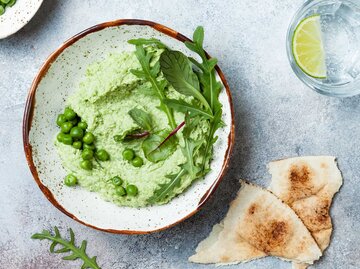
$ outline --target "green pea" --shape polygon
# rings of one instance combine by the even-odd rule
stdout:
[[[138,193],[138,188],[134,185],[129,185],[126,187],[126,191],[128,195],[132,196],[136,196]]]
[[[84,143],[83,145],[83,149],[88,149],[95,150],[95,145],[93,144],[89,144],[89,145]]]
[[[75,119],[77,115],[74,111],[73,109],[69,108],[65,108],[64,114],[67,120],[71,120]]]
[[[5,9],[1,4],[0,6],[0,16],[4,14],[5,13]]]
[[[63,139],[65,134],[61,132],[57,135],[57,139],[59,142],[63,142]]]
[[[75,143],[74,141],[72,145],[73,147],[73,148],[77,149],[81,149],[82,147],[82,142],[80,141],[75,141]]]
[[[9,0],[0,0],[0,2],[1,2],[6,5],[7,4],[11,1]]]
[[[76,126],[80,120],[78,117],[73,118],[75,119],[68,121],[70,122],[74,125],[72,126]]]
[[[111,179],[113,184],[117,186],[118,186],[122,185],[123,181],[119,176],[116,176]]]
[[[82,121],[78,123],[78,127],[82,128],[80,129],[86,130],[88,126],[86,122],[84,122]]]
[[[66,176],[64,180],[64,184],[67,186],[72,187],[70,186],[75,186],[77,183],[77,179],[74,175],[70,174]]]
[[[57,118],[56,122],[59,127],[61,127],[63,123],[65,123],[67,120],[64,114],[59,114]]]
[[[118,186],[115,188],[115,192],[120,196],[122,196],[126,195],[126,191],[124,187],[120,186]]]
[[[72,145],[73,143],[73,138],[68,134],[64,134],[62,139],[62,143],[66,144],[67,145]]]
[[[132,165],[135,167],[141,167],[143,165],[143,161],[142,158],[137,156],[138,157],[135,157],[132,161]]]
[[[10,2],[8,4],[9,7],[11,7],[15,4],[17,0],[10,0]]]
[[[96,158],[101,161],[106,161],[110,159],[110,157],[108,153],[103,149],[99,149],[101,150],[97,150],[95,153]]]
[[[82,129],[79,127],[76,126],[72,128],[70,132],[70,134],[73,138],[80,139],[84,136],[84,132],[83,129]]]
[[[92,150],[90,149],[84,149],[82,152],[82,158],[85,160],[90,160],[92,159],[94,154]]]
[[[62,124],[61,127],[61,131],[64,133],[69,133],[73,126],[72,123],[68,122],[66,122]]]
[[[85,170],[92,170],[93,166],[92,162],[89,160],[84,160],[80,163],[80,167]]]
[[[88,145],[93,143],[95,139],[94,135],[90,132],[89,132],[85,133],[85,134],[83,138],[83,142],[86,144],[88,144]]]
[[[125,149],[122,153],[123,158],[128,161],[130,161],[134,159],[135,155],[134,151],[131,149]]]

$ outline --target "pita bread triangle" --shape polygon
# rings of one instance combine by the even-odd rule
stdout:
[[[337,166],[335,161],[335,157],[329,156],[310,156],[306,157],[300,157],[292,158],[271,162],[268,166],[272,179],[269,189],[278,197],[290,206],[300,218],[311,233],[321,250],[323,251],[329,246],[332,229],[332,224],[329,211],[334,194],[339,190],[342,184],[342,179],[340,171]],[[293,264],[294,269],[306,268],[308,265],[300,264]]]
[[[222,223],[215,225],[209,237],[200,243],[196,250],[195,254],[188,259],[192,262],[203,263],[230,264],[244,262],[270,255],[275,256],[287,260],[293,260],[302,263],[311,263],[316,260],[321,256],[321,251],[312,236],[293,210],[273,194],[267,190],[243,181],[242,186],[236,198],[231,204],[228,212]]]

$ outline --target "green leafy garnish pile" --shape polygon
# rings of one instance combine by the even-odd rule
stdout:
[[[210,163],[213,152],[213,146],[217,139],[215,134],[218,129],[223,126],[222,118],[222,106],[219,100],[219,95],[223,85],[217,81],[215,67],[218,59],[208,57],[203,48],[204,32],[203,27],[198,27],[194,33],[192,42],[185,42],[186,47],[198,55],[200,61],[185,55],[179,51],[174,51],[157,39],[140,39],[130,40],[129,43],[136,46],[135,54],[141,66],[141,70],[132,70],[132,73],[141,79],[151,83],[153,89],[160,101],[160,109],[166,113],[170,130],[161,130],[152,134],[143,141],[142,148],[147,159],[153,162],[164,160],[175,151],[178,143],[177,133],[184,124],[176,125],[173,111],[178,111],[185,114],[185,125],[182,131],[183,139],[181,150],[187,161],[181,165],[178,173],[165,176],[170,180],[158,186],[152,197],[148,199],[149,204],[163,203],[175,195],[175,191],[184,177],[189,177],[194,180],[206,175],[210,170]],[[190,136],[200,121],[208,121],[209,129],[205,139],[195,140]],[[169,86],[173,87],[176,91],[185,97],[192,97],[191,101],[168,99],[166,93]],[[154,48],[162,51],[159,59],[154,58]],[[195,161],[195,156],[199,157],[201,162]]]
[[[55,225],[54,229],[55,233],[53,236],[48,230],[43,230],[42,233],[37,233],[31,236],[32,239],[47,240],[52,241],[52,244],[50,246],[50,253],[66,253],[71,252],[71,254],[62,258],[64,260],[72,260],[81,259],[83,262],[81,269],[88,269],[86,268],[95,269],[100,269],[100,267],[97,263],[96,256],[90,258],[86,253],[87,240],[83,240],[80,247],[75,246],[75,238],[74,233],[71,228],[69,229],[70,235],[70,240],[64,239],[61,235],[57,227]],[[58,245],[62,247],[55,249]]]
[[[172,109],[163,103],[165,99],[165,88],[167,85],[167,81],[164,79],[159,80],[157,79],[160,69],[160,64],[158,61],[155,65],[151,66],[151,61],[154,55],[155,54],[144,49],[143,45],[139,45],[139,43],[147,44],[148,42],[145,40],[141,39],[139,40],[130,40],[129,43],[136,44],[136,49],[135,53],[137,57],[142,68],[142,70],[131,70],[132,73],[138,77],[146,80],[151,83],[153,89],[160,100],[160,104],[159,108],[164,111],[167,116],[169,124],[171,128],[175,128],[176,124],[172,110]],[[153,44],[157,44],[161,41],[157,41],[150,40]]]

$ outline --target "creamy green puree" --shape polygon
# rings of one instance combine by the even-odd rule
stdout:
[[[147,200],[153,195],[155,190],[159,188],[159,184],[165,183],[171,180],[165,176],[178,173],[180,169],[179,165],[185,163],[186,159],[180,148],[183,142],[182,137],[182,131],[177,132],[179,143],[175,152],[165,160],[155,163],[148,161],[141,148],[141,140],[128,143],[115,142],[114,137],[138,126],[128,114],[131,109],[136,108],[142,109],[151,115],[154,129],[158,130],[169,129],[166,113],[158,109],[160,102],[149,83],[134,76],[129,70],[141,68],[133,52],[125,52],[120,54],[111,54],[104,60],[91,65],[87,68],[86,76],[76,92],[68,98],[67,103],[88,125],[87,131],[92,132],[96,138],[95,147],[105,149],[110,155],[110,160],[103,162],[93,161],[94,168],[89,171],[80,168],[81,156],[81,151],[72,147],[56,141],[55,144],[63,165],[66,170],[77,177],[79,185],[90,191],[99,193],[104,199],[121,206],[142,207],[148,205]],[[138,194],[134,196],[121,196],[117,194],[110,179],[115,176],[120,176],[124,181],[124,186],[131,184],[138,186]],[[131,148],[143,159],[144,163],[141,167],[135,167],[129,162],[123,159],[122,153],[125,148]],[[193,138],[197,140],[204,138],[209,129],[209,123],[205,120],[200,122],[192,133]],[[178,188],[161,203],[167,203],[175,196],[183,192],[192,182],[191,178],[184,176]],[[174,99],[181,99],[189,101],[192,97],[183,97],[170,86],[166,91],[167,97]],[[175,118],[177,125],[184,120],[184,114],[175,111]],[[200,155],[195,155],[195,163],[202,162]]]

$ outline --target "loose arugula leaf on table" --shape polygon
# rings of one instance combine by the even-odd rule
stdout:
[[[47,240],[52,241],[52,244],[50,246],[50,253],[64,253],[71,252],[71,254],[62,258],[62,259],[67,260],[73,260],[80,259],[84,262],[80,269],[88,269],[86,268],[95,269],[101,269],[96,260],[96,256],[90,258],[86,253],[87,240],[83,240],[80,247],[76,247],[75,243],[75,239],[74,232],[69,228],[70,234],[70,240],[67,240],[62,237],[57,227],[55,225],[54,229],[55,233],[53,236],[48,230],[43,230],[42,233],[37,233],[31,236],[32,239]],[[61,248],[55,249],[57,245],[62,246]]]
[[[166,113],[168,119],[169,125],[172,129],[176,127],[176,123],[174,117],[172,109],[171,109],[163,103],[164,98],[165,100],[165,95],[164,91],[167,84],[166,80],[162,79],[158,80],[157,77],[160,70],[160,63],[156,62],[154,66],[150,65],[152,58],[155,54],[152,52],[146,51],[142,45],[136,45],[136,49],[135,54],[140,64],[142,69],[138,70],[132,69],[131,71],[134,75],[151,83],[153,89],[160,100],[160,104],[159,108]]]
[[[197,76],[192,69],[188,58],[182,53],[178,51],[165,50],[160,57],[160,64],[161,70],[169,83],[173,86],[175,90],[184,95],[188,96],[192,96],[199,100],[204,107],[207,111],[211,111],[211,108],[207,101],[201,93],[200,88],[199,81]]]
[[[202,109],[198,106],[195,104],[191,104],[182,100],[169,99],[165,99],[164,102],[167,105],[173,109],[181,112],[186,113],[190,112],[191,114],[191,116],[195,116],[199,115],[204,117],[206,119],[212,119],[214,118],[212,114]]]
[[[132,108],[128,113],[133,120],[144,130],[146,131],[150,131],[152,128],[152,120],[150,114],[142,110],[137,108]]]
[[[162,130],[158,132],[153,134],[152,134],[143,141],[142,145],[142,149],[146,158],[150,161],[155,163],[166,159],[175,152],[176,148],[177,148],[178,140],[176,136],[171,136],[160,148],[159,146],[168,136],[170,132],[166,130]]]

